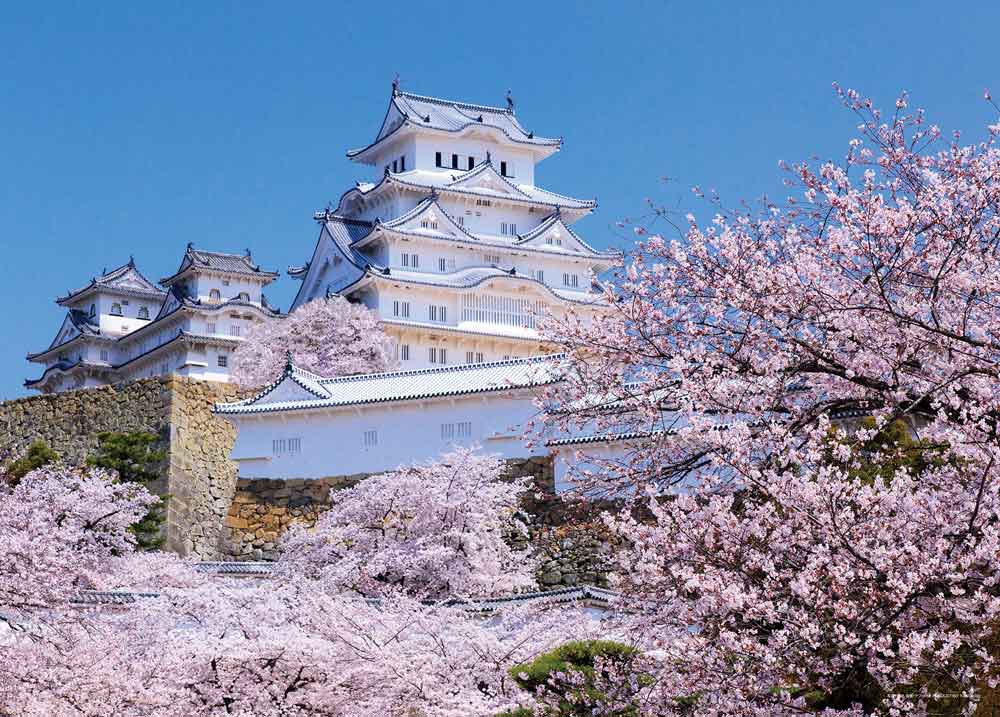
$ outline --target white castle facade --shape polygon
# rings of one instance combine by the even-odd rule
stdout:
[[[93,278],[88,284],[55,300],[68,311],[49,348],[27,355],[28,360],[43,367],[40,377],[26,381],[25,386],[47,393],[112,384],[151,376],[175,374],[206,380],[227,381],[229,374],[229,355],[254,323],[279,316],[268,305],[261,290],[275,279],[278,273],[261,270],[249,256],[197,250],[189,244],[175,273],[154,284],[139,271],[132,259],[126,264]]]
[[[342,195],[336,208],[315,215],[321,232],[309,263],[288,272],[303,283],[290,310],[308,301],[335,293],[373,308],[396,341],[398,363],[402,369],[496,361],[543,352],[536,325],[538,314],[600,303],[591,286],[592,275],[609,269],[616,257],[594,250],[570,226],[593,210],[597,201],[572,198],[535,186],[535,165],[559,150],[562,139],[545,138],[525,129],[516,118],[512,99],[505,108],[468,104],[409,94],[394,87],[383,121],[372,144],[346,153],[351,160],[376,168],[377,180],[359,183]]]
[[[581,316],[606,308],[591,280],[617,262],[617,255],[595,250],[570,226],[594,210],[597,201],[570,197],[535,186],[536,165],[560,150],[562,140],[537,136],[519,122],[509,95],[506,108],[471,104],[404,93],[394,84],[387,111],[372,143],[347,153],[348,159],[375,168],[376,181],[360,182],[342,195],[337,205],[315,215],[321,231],[309,262],[288,272],[301,283],[290,312],[310,301],[338,294],[373,309],[395,342],[398,371],[364,376],[320,377],[288,364],[283,374],[253,397],[215,409],[239,429],[232,455],[243,478],[315,478],[386,470],[417,460],[431,460],[453,446],[474,446],[511,458],[552,454],[556,459],[557,482],[562,480],[581,442],[604,453],[624,450],[623,442],[588,436],[551,436],[526,444],[525,427],[535,415],[538,392],[558,380],[558,359],[539,334],[539,316],[574,311]],[[210,380],[228,380],[227,357],[251,323],[278,317],[263,298],[262,289],[276,278],[245,256],[196,251],[190,245],[177,272],[153,285],[130,263],[91,281],[89,285],[58,300],[69,312],[51,347],[28,358],[46,366],[41,377],[26,384],[47,392],[170,373]]]
[[[283,375],[250,399],[217,407],[217,412],[235,424],[239,432],[232,454],[242,478],[312,478],[387,470],[414,461],[432,460],[454,446],[474,446],[509,459],[552,454],[559,488],[582,442],[607,455],[626,450],[626,441],[580,436],[538,436],[529,446],[524,437],[539,391],[559,380],[559,360],[538,334],[538,316],[574,308],[579,316],[605,307],[591,280],[614,264],[617,256],[593,249],[570,226],[595,209],[596,201],[569,197],[535,186],[535,165],[559,150],[562,140],[539,137],[519,124],[510,98],[505,108],[476,105],[408,94],[394,86],[382,124],[371,145],[347,152],[350,159],[377,168],[378,181],[361,183],[343,194],[337,207],[315,215],[321,232],[309,263],[288,272],[303,282],[292,308],[335,293],[372,308],[395,339],[399,371],[365,376],[322,378],[288,364]]]

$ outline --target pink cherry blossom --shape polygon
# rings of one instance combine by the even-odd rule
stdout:
[[[341,297],[336,296],[307,303],[285,317],[269,319],[253,328],[233,354],[232,378],[236,383],[249,388],[259,387],[275,379],[280,374],[290,352],[295,365],[323,376],[330,376],[385,371],[393,365],[393,341],[381,329],[375,312],[361,305],[350,303]]]
[[[924,133],[922,113],[907,114],[905,94],[886,123],[868,101],[851,89],[840,95],[862,129],[845,162],[798,163],[787,169],[809,204],[763,204],[759,211],[722,212],[709,226],[691,225],[672,241],[646,241],[604,290],[614,310],[587,323],[572,317],[550,319],[546,332],[567,351],[566,378],[540,401],[548,422],[575,431],[617,434],[624,456],[588,455],[588,470],[577,471],[581,489],[633,497],[641,509],[611,521],[628,548],[620,554],[618,584],[628,596],[636,639],[658,656],[649,714],[673,714],[678,695],[698,695],[698,714],[790,714],[814,704],[835,711],[924,715],[931,708],[967,715],[996,668],[990,646],[1000,608],[1000,260],[1000,152],[993,135],[970,147],[940,141],[937,132]],[[889,460],[864,448],[880,430],[898,423],[908,426],[927,457],[921,472],[901,467],[875,480],[858,478],[863,463]],[[874,427],[861,427],[862,416],[875,417]],[[942,708],[938,693],[953,695]]]

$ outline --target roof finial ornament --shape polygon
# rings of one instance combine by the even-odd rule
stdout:
[[[293,371],[292,353],[291,350],[286,350],[286,357],[285,370],[284,368],[286,374],[291,374]]]
[[[245,251],[245,255],[247,259],[251,259],[252,257],[252,253],[250,248],[246,248]]]
[[[134,255],[130,254],[129,259],[128,266],[135,268],[135,264]]]
[[[392,84],[392,90],[393,96],[400,95],[400,76],[398,72],[396,72],[393,79]]]
[[[439,197],[438,192],[436,187],[431,187],[431,191],[429,196],[432,201],[436,201]]]
[[[491,163],[491,154],[489,150],[487,150],[486,155],[486,162],[487,164]]]
[[[511,89],[508,89],[506,95],[507,109],[511,114],[515,114],[515,104]]]
[[[194,246],[193,242],[189,241],[186,246],[186,249],[189,251],[193,250]]]

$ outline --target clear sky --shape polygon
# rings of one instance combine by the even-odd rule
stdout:
[[[178,2],[150,4],[109,0],[99,3],[4,3],[0,27],[0,239],[3,251],[0,399],[23,395],[22,380],[39,372],[23,355],[49,345],[64,315],[52,299],[134,254],[141,270],[154,280],[173,272],[188,240],[203,248],[240,252],[248,246],[263,266],[282,270],[309,257],[318,233],[310,215],[373,170],[347,161],[343,152],[373,140],[385,110],[394,72],[409,91],[487,104],[503,104],[506,89],[513,89],[520,121],[539,134],[565,137],[564,150],[540,165],[536,183],[559,192],[599,200],[598,212],[576,225],[587,239],[601,247],[622,242],[614,221],[643,214],[645,197],[698,205],[689,193],[664,187],[659,177],[718,189],[728,201],[778,188],[777,161],[841,155],[856,123],[829,89],[833,81],[861,90],[888,107],[902,88],[944,129],[961,129],[971,141],[996,117],[981,98],[984,86],[1000,94],[996,28],[1000,26],[1000,2],[659,2],[398,2]],[[298,284],[285,275],[267,293],[272,302],[286,309]]]

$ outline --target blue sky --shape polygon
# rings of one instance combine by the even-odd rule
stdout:
[[[310,215],[371,170],[347,161],[343,150],[370,142],[384,113],[393,74],[399,71],[405,90],[498,105],[512,87],[522,123],[541,134],[565,136],[564,150],[539,166],[538,184],[563,193],[600,199],[597,213],[576,226],[598,246],[621,242],[614,221],[643,214],[645,197],[698,207],[688,192],[662,185],[659,177],[718,189],[728,201],[778,189],[777,160],[841,155],[856,123],[835,101],[830,82],[858,88],[887,107],[902,88],[944,129],[961,129],[971,141],[995,116],[981,98],[986,85],[1000,95],[995,29],[1000,23],[1000,4],[987,2],[922,3],[532,2],[343,3],[130,3],[107,0],[101,3],[6,3],[0,28],[0,235],[5,265],[0,297],[5,307],[0,355],[0,399],[23,395],[22,380],[39,370],[23,361],[25,352],[47,347],[63,317],[53,298],[132,255],[152,280],[172,273],[188,240],[203,248],[240,251],[249,246],[264,266],[283,269],[308,257],[318,233]],[[297,284],[285,276],[267,293],[285,309]]]

